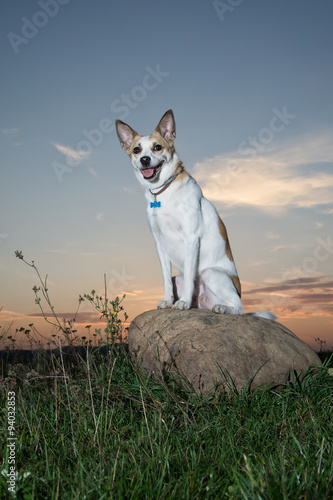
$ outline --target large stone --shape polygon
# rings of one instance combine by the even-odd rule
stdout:
[[[215,314],[207,310],[192,309],[185,311],[169,309],[165,310],[151,310],[136,317],[130,325],[128,335],[129,349],[132,359],[145,369],[160,377],[164,371],[170,371],[178,376],[180,383],[186,384],[186,380],[199,394],[218,389],[229,391],[231,387],[239,390],[245,387],[255,388],[264,385],[278,385],[287,382],[293,369],[300,375],[309,365],[320,365],[321,361],[315,352],[304,342],[284,326],[274,321],[246,315]]]

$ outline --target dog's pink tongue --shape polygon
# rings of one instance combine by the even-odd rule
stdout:
[[[154,169],[152,168],[150,169],[144,169],[143,168],[142,173],[145,178],[149,178],[153,175],[154,171]]]

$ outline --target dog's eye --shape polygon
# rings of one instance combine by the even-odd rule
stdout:
[[[141,150],[140,147],[136,147],[133,149],[133,153],[136,154],[140,153]]]
[[[156,144],[153,149],[155,150],[153,151],[161,151],[162,150],[162,146],[158,144]]]

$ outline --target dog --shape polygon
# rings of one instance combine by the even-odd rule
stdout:
[[[128,125],[120,120],[116,120],[116,130],[122,147],[131,159],[135,174],[139,181],[146,189],[145,195],[148,202],[147,212],[150,228],[155,240],[162,271],[164,286],[164,298],[156,305],[160,309],[172,308],[184,311],[191,308],[210,309],[215,313],[244,314],[241,299],[241,286],[231,250],[226,228],[213,204],[204,197],[200,188],[193,177],[186,171],[175,150],[174,143],[176,135],[174,114],[170,108],[162,117],[154,132],[148,136],[141,136]],[[268,312],[250,313],[268,319],[275,319],[274,315]],[[171,271],[173,265],[181,274],[172,278]]]

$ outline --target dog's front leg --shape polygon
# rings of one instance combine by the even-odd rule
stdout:
[[[188,238],[187,243],[185,247],[184,264],[184,283],[182,293],[180,299],[174,304],[174,308],[183,310],[186,309],[190,309],[192,301],[194,290],[195,279],[197,274],[198,265],[199,245],[199,237],[193,236]]]
[[[168,257],[159,242],[157,242],[157,251],[161,266],[164,285],[164,299],[159,302],[157,308],[162,309],[171,308],[173,304],[174,298],[173,293],[173,289],[171,273],[171,263]]]

